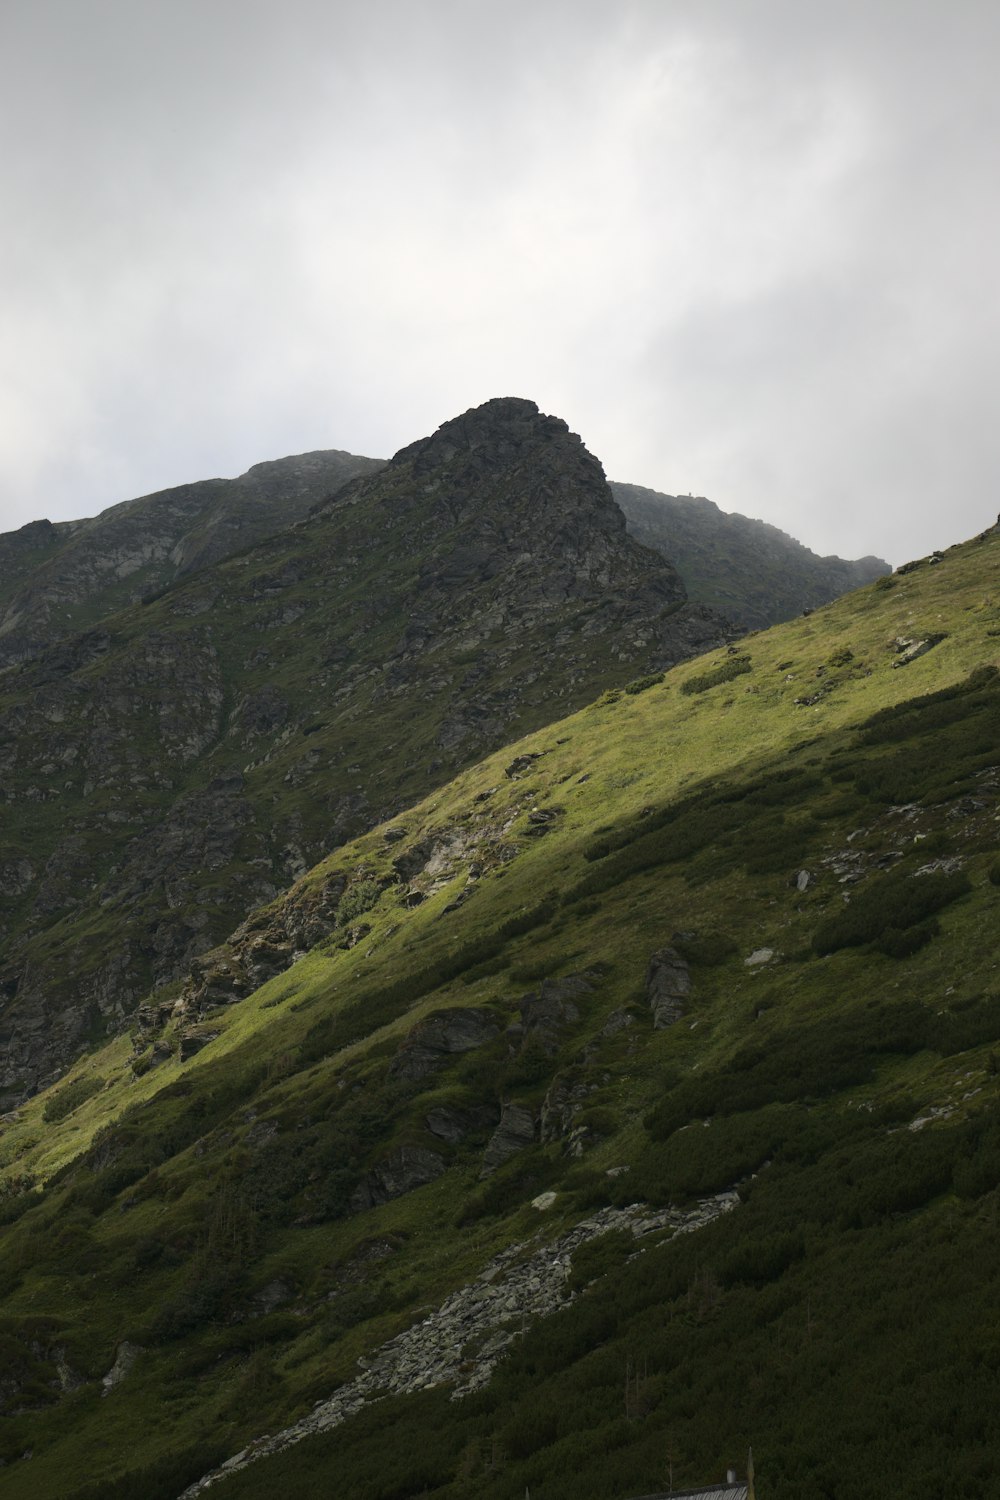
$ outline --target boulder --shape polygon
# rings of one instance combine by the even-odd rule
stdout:
[[[143,1347],[125,1340],[118,1346],[114,1363],[102,1379],[102,1395],[106,1396],[129,1375],[137,1360],[145,1352]]]
[[[436,1012],[412,1029],[391,1064],[389,1071],[392,1076],[417,1082],[441,1066],[448,1056],[473,1050],[497,1037],[500,1029],[493,1012],[479,1008],[457,1007],[446,1011]]]
[[[665,1029],[674,1024],[683,1016],[691,988],[690,970],[687,963],[674,948],[667,946],[654,953],[648,964],[645,981],[646,993],[653,1016],[654,1029]]]
[[[454,1106],[439,1106],[429,1111],[425,1117],[425,1122],[429,1131],[447,1144],[457,1145],[469,1135],[486,1131],[496,1126],[500,1118],[500,1106],[493,1102],[466,1107]]]
[[[420,1147],[403,1146],[396,1149],[369,1171],[358,1185],[350,1199],[350,1207],[353,1212],[359,1212],[386,1202],[434,1180],[445,1171],[445,1162],[436,1152]]]
[[[525,1046],[531,1041],[536,1041],[549,1056],[555,1055],[559,1047],[562,1033],[581,1018],[575,998],[594,990],[594,976],[588,973],[580,973],[553,980],[543,980],[538,991],[528,993],[519,1001],[521,1046]]]
[[[559,1075],[550,1086],[542,1103],[540,1115],[540,1134],[542,1142],[546,1144],[569,1137],[574,1128],[576,1117],[589,1097],[598,1088],[598,1084],[576,1075]]]
[[[499,1124],[491,1137],[484,1154],[481,1176],[488,1176],[509,1159],[534,1142],[536,1126],[534,1116],[527,1108],[514,1104],[507,1104],[503,1108]]]

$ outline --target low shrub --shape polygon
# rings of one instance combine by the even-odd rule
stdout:
[[[686,695],[692,695],[704,692],[720,684],[752,671],[752,662],[748,655],[736,655],[710,670],[689,678],[681,684],[681,692]]]
[[[626,694],[634,696],[646,691],[652,687],[664,682],[665,673],[658,673],[639,677],[626,684],[624,690]]]
[[[813,935],[812,948],[818,955],[826,955],[843,948],[878,942],[884,938],[886,946],[881,950],[898,957],[914,951],[934,935],[926,926],[927,919],[969,891],[971,887],[967,875],[935,873],[923,876],[912,876],[902,871],[892,871],[856,888],[850,903],[845,909],[822,924]],[[917,927],[925,927],[914,947],[907,948],[902,933]]]
[[[374,908],[382,893],[381,887],[373,880],[362,880],[348,887],[341,898],[337,911],[338,924],[343,928],[358,917]]]
[[[573,1254],[571,1260],[572,1269],[569,1284],[573,1291],[578,1292],[598,1278],[618,1268],[636,1249],[636,1239],[628,1228],[609,1231],[583,1243]]]
[[[77,1079],[56,1092],[45,1104],[42,1117],[49,1123],[61,1121],[102,1089],[105,1082],[103,1078],[92,1075],[88,1075]]]

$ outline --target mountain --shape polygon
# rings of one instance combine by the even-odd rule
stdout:
[[[891,571],[889,563],[871,556],[850,562],[835,556],[821,557],[772,525],[734,513],[725,513],[709,499],[666,495],[631,484],[612,483],[613,494],[626,515],[629,531],[638,541],[670,558],[681,574],[691,599],[718,609],[747,629],[764,628],[830,601]]]
[[[1000,1010],[995,967],[1000,799],[999,528],[792,621],[639,680],[620,662],[617,687],[494,752],[337,848],[204,953],[172,1006],[143,1005],[131,1035],[119,1034],[2,1122],[3,1494],[11,1500],[350,1495],[604,1500],[708,1481],[753,1449],[759,1494],[777,1500],[820,1494],[866,1499],[988,1493],[997,1465],[1000,1299],[995,1246],[1000,1183]],[[404,506],[423,558],[448,529],[429,503],[444,490],[462,517],[460,470],[521,475],[505,438],[500,470],[474,414],[403,455],[389,478],[360,479],[332,514],[381,496],[386,530]],[[543,590],[572,538],[553,521],[562,542],[532,569],[515,551],[504,583],[530,572],[522,610],[559,611]],[[350,555],[324,542],[316,578]],[[254,807],[282,783],[256,782]],[[467,595],[487,629],[485,594]]]
[[[689,604],[673,566],[630,539],[599,464],[564,424],[523,400],[490,401],[342,487],[291,528],[144,597],[0,675],[0,763],[5,834],[0,866],[2,965],[0,969],[0,1104],[5,1108],[56,1076],[82,1050],[125,1025],[151,989],[161,1005],[175,999],[193,961],[330,849],[408,805],[488,750],[581,704],[623,677],[649,675],[735,634],[715,612]],[[85,574],[114,533],[121,568],[130,528],[143,554],[161,549],[195,518],[201,539],[212,531],[197,507],[167,525],[184,508],[173,492],[163,504],[140,502],[94,524],[101,543],[72,552]],[[270,469],[251,487],[258,496],[281,477]],[[154,549],[149,514],[167,517]],[[298,468],[303,496],[314,484],[306,464]],[[231,488],[218,503],[231,519]],[[68,549],[57,567],[69,577]]]
[[[376,473],[385,462],[328,449],[255,465],[239,479],[204,481],[118,504],[87,520],[56,523],[41,519],[0,537],[0,668],[23,662],[124,607],[148,599],[181,578],[218,562],[294,525],[356,475]],[[889,571],[889,565],[874,557],[848,563],[838,557],[820,558],[772,526],[734,514],[728,515],[708,500],[663,495],[631,484],[610,484],[635,540],[663,555],[679,572],[691,601],[714,607],[746,628],[761,628],[826,602]]]
[[[256,465],[236,480],[215,479],[175,488],[112,506],[93,519],[55,523],[41,519],[0,537],[0,668],[24,661],[51,647],[55,640],[90,627],[106,615],[288,527],[353,477],[378,470],[381,462],[334,450],[312,453]]]

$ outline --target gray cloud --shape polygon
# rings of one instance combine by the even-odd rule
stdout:
[[[787,0],[603,3],[593,0],[514,0],[502,9],[476,0],[284,0],[87,0],[14,0],[0,19],[0,189],[5,207],[0,253],[0,526],[92,512],[123,497],[320,445],[384,455],[468,406],[495,394],[525,394],[568,419],[616,478],[713,497],[720,505],[769,519],[822,551],[880,552],[896,561],[979,530],[997,515],[997,445],[990,407],[998,382],[996,158],[1000,109],[991,72],[1000,36],[1000,12],[975,0],[848,0],[831,8]]]

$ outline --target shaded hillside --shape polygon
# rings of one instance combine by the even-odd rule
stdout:
[[[994,531],[802,618],[615,692],[471,767],[390,822],[339,848],[205,955],[174,1009],[144,1008],[139,1023],[6,1120],[0,1142],[6,1227],[1,1244],[5,1500],[174,1500],[187,1486],[220,1499],[342,1493],[364,1500],[410,1496],[608,1500],[713,1477],[754,1447],[759,1491],[774,1500],[822,1494],[861,1500],[984,1493],[1000,1461],[993,1414],[1000,1391],[1000,1282],[994,1250],[1000,1190],[1000,1007],[994,963],[998,909],[1000,533]]]
[[[747,629],[763,628],[824,604],[891,571],[887,562],[871,556],[850,562],[835,556],[821,557],[774,526],[723,510],[707,499],[666,495],[635,485],[614,482],[611,488],[626,517],[629,531],[637,540],[667,556],[679,570],[691,598],[720,610]]]
[[[687,605],[680,578],[669,564],[630,539],[597,462],[563,423],[524,401],[499,400],[457,418],[371,476],[358,478],[295,527],[68,638],[0,678],[0,765],[6,836],[0,865],[3,941],[0,1096],[12,1103],[94,1041],[120,1027],[149,989],[179,983],[196,957],[333,846],[399,809],[493,747],[582,703],[615,679],[654,672],[725,638],[730,627],[711,611]]]
[[[183,576],[245,549],[303,517],[310,507],[358,475],[378,470],[381,462],[337,451],[324,451],[258,464],[236,480],[212,479],[117,504],[91,519],[54,523],[41,519],[0,537],[0,668],[25,660],[52,646],[54,641],[95,624],[100,619]]]

